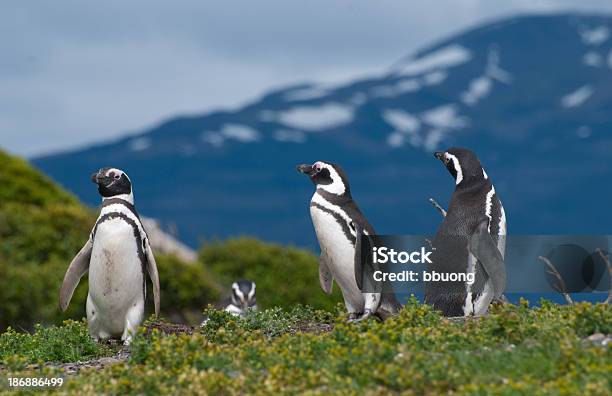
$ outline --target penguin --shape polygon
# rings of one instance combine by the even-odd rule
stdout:
[[[244,316],[247,310],[258,311],[255,295],[256,283],[248,280],[240,280],[233,283],[232,286],[231,302],[226,306],[224,310],[236,316]]]
[[[229,304],[225,305],[226,299],[216,304],[216,309],[221,309],[237,317],[244,317],[248,311],[258,311],[258,308],[255,295],[256,283],[249,280],[240,280],[232,283],[231,295]],[[209,320],[207,316],[201,323],[200,327],[205,327]]]
[[[425,302],[432,305],[446,316],[477,316],[486,314],[491,301],[502,298],[506,283],[506,273],[504,264],[506,225],[506,217],[504,208],[489,177],[474,152],[464,148],[451,148],[443,152],[435,152],[434,157],[441,161],[455,180],[455,188],[445,217],[438,229],[433,241],[432,263],[427,270],[442,273],[456,273],[473,274],[473,281],[441,282],[429,282],[425,284]]]
[[[135,208],[131,181],[124,171],[114,168],[102,168],[90,178],[98,187],[98,191],[102,198],[102,206],[100,214],[86,243],[69,265],[60,290],[60,308],[65,311],[69,304],[74,291],[83,275],[88,272],[89,284],[86,311],[90,335],[97,341],[120,337],[125,345],[129,345],[136,330],[143,320],[146,296],[146,272],[152,280],[155,314],[159,315],[160,291],[157,267],[147,235]]]
[[[341,290],[350,321],[360,321],[375,315],[381,319],[397,314],[401,308],[392,291],[383,293],[373,292],[378,290],[371,289],[363,293],[362,281],[368,278],[367,274],[370,269],[366,263],[362,261],[361,242],[364,237],[375,236],[375,231],[358,207],[352,197],[347,175],[339,165],[322,161],[318,161],[311,165],[305,164],[297,166],[298,171],[308,176],[314,184],[316,188],[310,202],[310,213],[320,247],[321,253],[319,261],[319,276],[320,284],[324,292],[331,293],[334,279]]]

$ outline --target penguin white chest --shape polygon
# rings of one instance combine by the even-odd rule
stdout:
[[[329,259],[329,264],[334,278],[343,290],[362,296],[357,287],[354,274],[354,260],[355,248],[346,235],[342,226],[332,214],[315,206],[311,206],[310,210],[313,223],[322,253],[326,255]]]
[[[89,270],[89,294],[101,314],[116,315],[121,316],[129,307],[143,299],[143,277],[141,259],[139,252],[138,240],[131,225],[121,219],[111,219],[99,224],[96,230]]]

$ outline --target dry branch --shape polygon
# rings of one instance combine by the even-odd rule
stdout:
[[[445,209],[433,198],[429,198],[429,201],[434,207],[436,209],[440,212],[443,217],[446,217],[447,213]]]
[[[596,250],[602,258],[606,264],[608,272],[608,274],[610,278],[610,288],[609,290],[607,299],[605,301],[606,305],[612,303],[612,266],[610,262],[609,255],[605,255],[601,249],[597,248]]]
[[[548,268],[547,273],[552,275],[558,280],[558,284],[553,285],[556,291],[562,294],[568,304],[573,304],[573,300],[567,290],[566,284],[561,275],[556,268],[551,262],[548,258],[541,256],[537,257],[544,262]]]

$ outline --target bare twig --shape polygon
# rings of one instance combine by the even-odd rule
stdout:
[[[435,249],[431,240],[427,238],[425,238],[425,241],[429,246],[431,250],[435,250]]]
[[[606,305],[612,303],[612,266],[609,257],[609,255],[605,255],[601,249],[597,248],[596,250],[602,258],[606,264],[608,272],[610,279],[610,288],[607,299],[605,301]]]
[[[548,258],[541,256],[537,257],[544,262],[548,268],[547,273],[552,275],[558,280],[558,284],[554,285],[555,290],[561,294],[562,294],[568,304],[573,304],[573,301],[570,295],[567,291],[566,285],[561,275],[556,268],[551,262]]]
[[[443,217],[446,217],[447,213],[445,209],[433,198],[429,198],[429,201],[434,207],[436,209],[440,212]]]

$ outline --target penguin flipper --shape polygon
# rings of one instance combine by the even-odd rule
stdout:
[[[156,263],[155,258],[148,240],[148,237],[145,241],[145,246],[147,261],[147,267],[148,273],[152,283],[154,300],[155,314],[157,316],[159,315],[160,305],[160,286],[158,272]]]
[[[469,244],[469,250],[478,260],[482,265],[492,283],[495,298],[499,298],[504,292],[506,285],[506,271],[503,257],[501,255],[488,230],[488,219],[483,219],[476,228],[474,232],[470,237]]]
[[[322,251],[319,261],[319,278],[321,287],[326,294],[331,294],[333,285],[333,276],[331,272],[327,263],[328,258]]]
[[[70,264],[66,272],[60,291],[59,302],[60,308],[63,312],[67,309],[75,289],[78,285],[80,280],[85,273],[88,272],[92,251],[93,245],[91,237],[73,259]]]

